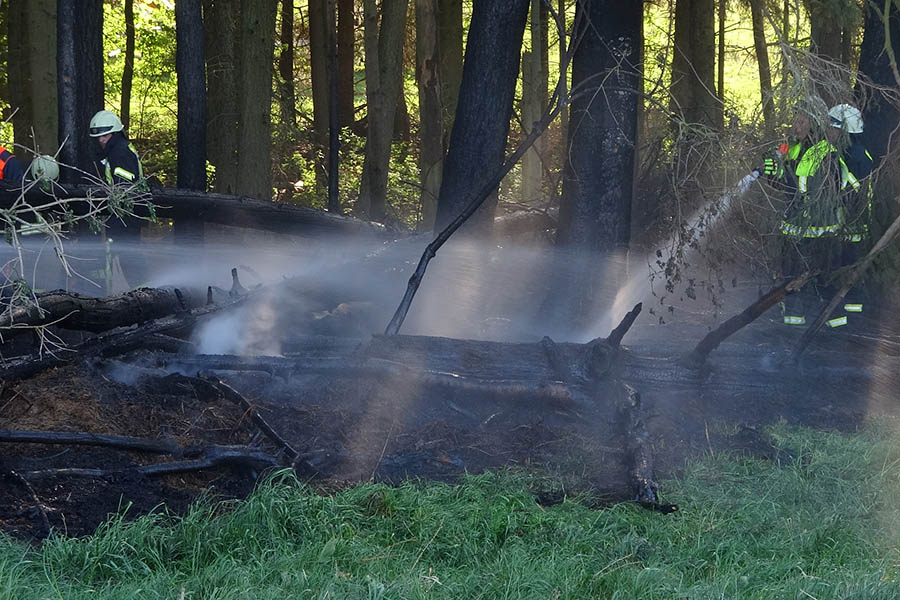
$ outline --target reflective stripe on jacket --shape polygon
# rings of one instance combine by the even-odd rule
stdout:
[[[826,140],[822,140],[805,151],[797,164],[796,171],[798,189],[793,204],[782,221],[780,229],[783,234],[795,237],[814,238],[837,233],[844,225],[844,211],[839,192],[849,185],[853,186],[851,179],[859,186],[836,147]],[[838,168],[840,172],[827,172]]]

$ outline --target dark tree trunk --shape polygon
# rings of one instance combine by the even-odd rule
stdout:
[[[722,126],[722,107],[714,92],[715,68],[715,37],[714,33],[715,7],[713,0],[680,0],[676,3],[675,14],[674,52],[672,62],[672,80],[671,91],[673,112],[681,114],[687,123],[699,123],[713,128]]]
[[[519,65],[519,57],[530,0],[485,0],[474,4],[472,18],[468,34],[463,74],[449,148],[445,163],[436,219],[436,231],[445,228],[471,201],[486,177],[500,168],[504,158]],[[485,202],[466,226],[470,232],[482,234],[489,233],[496,202]]]
[[[340,141],[339,137],[340,131],[338,95],[337,17],[337,8],[335,0],[328,0],[327,7],[327,30],[329,86],[329,142],[328,165],[328,210],[335,213],[341,213],[338,180],[339,151]]]
[[[641,3],[616,4],[613,0],[586,0],[577,6],[586,19],[580,21],[588,24],[573,59],[573,91],[579,95],[571,104],[568,160],[566,168],[557,244],[590,252],[605,251],[627,246],[629,241],[634,151],[640,73]]]
[[[568,338],[575,336],[595,317],[600,300],[599,288],[617,284],[623,272],[624,260],[610,260],[618,249],[623,255],[629,243],[636,134],[641,73],[641,3],[618,3],[614,0],[586,0],[576,5],[576,23],[584,24],[584,30],[572,33],[582,37],[573,57],[572,76],[573,103],[570,108],[569,139],[556,244],[568,251],[561,253],[541,313],[553,332]]]
[[[351,125],[354,121],[355,93],[355,68],[354,64],[355,34],[354,0],[337,0],[338,11],[337,34],[337,44],[338,66],[337,73],[338,81],[337,86],[338,116],[340,127]]]
[[[279,55],[278,65],[279,75],[281,121],[293,130],[296,126],[295,109],[294,66],[294,5],[293,0],[282,0],[280,40],[281,44],[281,51]]]
[[[30,140],[29,130],[32,119],[31,108],[32,99],[31,94],[30,75],[28,67],[28,23],[27,4],[26,0],[10,0],[8,11],[10,26],[9,24],[7,79],[9,83],[10,99],[12,109],[18,109],[12,117],[15,144],[27,147],[31,145]],[[14,152],[14,147],[9,149]]]
[[[755,50],[757,58],[760,81],[761,100],[762,104],[765,130],[770,137],[774,131],[775,121],[771,73],[765,34],[764,0],[750,0],[750,6]]]
[[[240,147],[237,164],[239,176],[235,186],[239,194],[264,199],[272,199],[271,174],[271,111],[275,18],[277,11],[277,0],[241,0],[242,14],[240,76],[238,84],[240,101]]]
[[[121,88],[122,86],[120,109],[120,118],[125,128],[128,128],[130,121],[130,103],[134,70],[135,48],[134,0],[125,0],[124,5],[125,20],[126,42],[125,60],[124,64]]]
[[[96,153],[93,141],[88,134],[88,124],[94,113],[104,107],[103,59],[102,46],[103,0],[59,0],[57,24],[58,41],[57,50],[59,73],[57,84],[59,97],[59,141],[61,145],[65,142],[60,154],[63,163],[74,166],[92,174],[96,173],[92,158]],[[74,181],[83,179],[81,174],[63,168],[61,176],[64,181]]]
[[[208,110],[207,145],[210,162],[216,167],[215,188],[217,192],[232,194],[236,192],[237,184],[238,118],[238,93],[237,80],[240,61],[239,57],[240,39],[239,32],[240,0],[204,0],[205,28],[208,88],[207,92]]]
[[[864,34],[860,50],[859,71],[865,75],[876,84],[896,90],[900,85],[900,81],[895,80],[895,75],[890,63],[890,56],[884,51],[885,41],[885,27],[879,13],[870,7],[866,14]],[[889,143],[891,134],[900,122],[900,109],[880,95],[875,95],[865,108],[865,118],[864,137],[867,147],[875,159],[879,161],[890,152]],[[900,54],[900,10],[892,3],[889,8],[888,20],[890,36],[895,55]],[[897,148],[895,138],[893,148]]]
[[[177,154],[177,184],[180,189],[206,190],[206,90],[204,36],[201,0],[177,0],[175,8],[176,15],[176,64],[178,91]]]
[[[324,157],[327,153],[329,113],[329,87],[327,33],[327,0],[309,0],[309,33],[310,71],[312,86],[314,140],[317,147],[317,158],[320,162],[316,165],[317,183],[324,188],[326,184],[324,161]]]

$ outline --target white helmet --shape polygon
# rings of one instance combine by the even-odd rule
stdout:
[[[862,133],[864,123],[860,111],[856,108],[848,104],[840,104],[829,108],[828,113],[832,127],[843,128],[849,133],[854,134]]]
[[[32,162],[30,167],[32,178],[37,181],[42,180],[51,180],[56,181],[60,173],[58,162],[51,156],[47,155],[42,155],[35,158]]]
[[[91,120],[89,134],[92,137],[100,137],[110,133],[122,131],[124,127],[119,117],[110,111],[106,110],[101,110],[94,115]]]

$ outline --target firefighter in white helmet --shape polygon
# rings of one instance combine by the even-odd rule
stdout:
[[[90,122],[89,135],[97,140],[101,148],[101,153],[99,162],[102,167],[105,180],[109,185],[122,184],[135,184],[143,179],[143,170],[138,153],[125,134],[123,125],[118,116],[107,110],[101,110],[94,115]]]
[[[57,181],[60,173],[58,162],[51,156],[47,155],[42,155],[35,158],[32,162],[29,169],[31,178],[36,181],[44,182]]]

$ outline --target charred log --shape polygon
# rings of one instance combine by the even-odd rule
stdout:
[[[699,369],[705,362],[708,355],[726,339],[760,316],[773,306],[782,301],[789,294],[797,292],[805,286],[814,273],[806,272],[786,283],[771,290],[739,314],[729,319],[702,339],[693,350],[681,359],[681,364],[689,368]]]
[[[199,319],[218,311],[233,308],[243,304],[246,300],[246,296],[225,305],[210,305],[153,320],[137,327],[120,327],[101,334],[76,346],[54,353],[45,352],[2,362],[3,371],[0,377],[3,381],[15,381],[32,375],[43,370],[80,359],[101,355],[109,357],[126,353],[142,345],[147,337],[151,335],[185,329],[193,327]]]
[[[220,446],[212,445],[198,451],[200,458],[174,461],[121,469],[70,468],[49,469],[28,471],[21,474],[26,479],[67,476],[74,477],[104,478],[127,475],[156,476],[215,468],[222,466],[239,467],[257,471],[283,465],[276,457],[257,449],[244,446]]]
[[[365,234],[381,237],[393,236],[397,232],[382,225],[305,207],[231,195],[162,188],[152,190],[149,202],[155,206],[155,216],[160,219],[171,219],[178,223],[213,223],[232,226],[237,223],[246,228],[308,237],[339,233]],[[85,199],[89,192],[94,199],[105,196],[105,190],[79,186],[54,186],[58,198],[71,200],[66,207],[76,215],[86,214],[91,204]],[[19,190],[0,189],[0,209],[10,208],[20,196]],[[47,197],[36,187],[25,196],[36,208],[47,203]],[[138,216],[150,218],[149,212],[139,207]]]
[[[14,335],[39,326],[53,325],[67,329],[98,333],[124,326],[142,323],[200,306],[199,302],[187,300],[180,290],[140,288],[117,296],[97,298],[59,290],[38,294],[34,304],[27,306],[14,306],[0,317],[0,329]]]
[[[653,471],[653,457],[649,439],[649,435],[644,420],[640,394],[629,385],[624,385],[625,396],[619,407],[619,414],[630,459],[629,477],[635,495],[634,500],[643,507],[667,514],[678,510],[678,506],[674,504],[660,504],[658,494],[659,486],[655,479]]]

